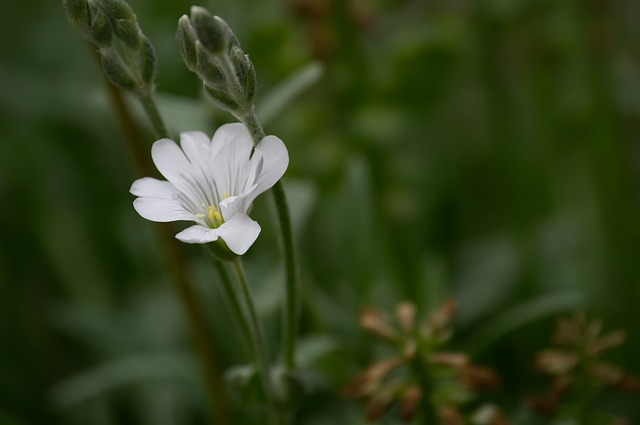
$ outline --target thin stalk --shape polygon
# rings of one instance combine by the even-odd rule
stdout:
[[[246,305],[249,318],[249,325],[256,365],[262,382],[268,405],[270,424],[283,424],[282,416],[278,411],[274,389],[270,374],[270,367],[266,342],[262,331],[256,310],[241,260],[238,256],[231,263],[241,290],[242,296]]]
[[[140,96],[139,99],[151,123],[155,133],[158,138],[170,138],[164,122],[160,114],[156,104],[151,94]]]
[[[206,323],[206,316],[199,303],[195,290],[188,280],[183,259],[184,254],[181,247],[173,236],[173,229],[164,223],[159,228],[170,269],[174,275],[173,281],[184,308],[194,341],[195,346],[203,367],[208,400],[212,417],[216,424],[228,425],[232,424],[229,399],[224,386],[222,367],[212,338]],[[142,135],[125,100],[121,90],[111,84],[105,75],[101,73],[107,91],[118,120],[124,132],[127,143],[133,155],[136,167],[141,175],[151,175],[153,171]],[[91,47],[98,65],[102,69],[99,54]],[[165,128],[161,118],[153,104],[156,114],[156,118],[161,124],[160,128]]]
[[[285,302],[283,326],[283,352],[285,367],[290,370],[295,369],[295,356],[299,303],[299,289],[291,221],[286,196],[282,182],[278,181],[271,190],[276,208],[280,228],[284,254],[286,276],[285,291],[286,297]],[[254,108],[241,119],[249,130],[256,144],[265,136],[264,130],[258,120]]]
[[[419,348],[412,365],[415,372],[419,378],[421,388],[423,395],[421,399],[421,415],[422,419],[418,422],[426,424],[435,424],[439,423],[439,419],[436,410],[433,405],[431,397],[432,391],[432,380],[429,372],[429,368],[425,360],[427,355],[427,351],[424,346]]]
[[[228,301],[234,317],[240,328],[242,343],[252,348],[251,343],[251,333],[245,312],[243,309],[236,290],[234,287],[224,262],[217,258],[215,252],[212,255],[212,260],[218,274],[219,278],[225,297]]]

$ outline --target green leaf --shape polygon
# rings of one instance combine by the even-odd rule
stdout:
[[[283,111],[294,99],[319,81],[324,73],[324,66],[319,62],[311,62],[287,78],[265,95],[264,99],[260,103],[257,107],[257,113],[263,125],[265,125]]]
[[[497,316],[484,325],[477,328],[472,337],[467,343],[468,351],[473,354],[480,352],[495,341],[523,326],[529,323],[551,316],[562,313],[569,312],[581,308],[584,302],[584,294],[576,292],[567,292],[565,293],[548,294],[533,300],[525,302],[514,307]]]

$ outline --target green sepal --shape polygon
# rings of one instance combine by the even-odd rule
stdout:
[[[134,12],[130,6],[123,0],[96,0],[99,5],[110,18],[114,20],[125,20],[129,21],[136,22],[136,16]]]
[[[205,91],[211,99],[218,107],[235,115],[243,110],[239,103],[228,93],[225,91],[204,85]]]
[[[91,21],[89,13],[89,6],[86,0],[63,0],[63,5],[66,13],[69,19],[73,24],[84,32],[88,29]]]
[[[245,55],[248,67],[247,72],[247,76],[246,81],[244,86],[245,88],[245,92],[247,100],[249,103],[253,104],[255,96],[257,83],[257,79],[255,70],[254,66],[252,62],[247,55]]]
[[[116,19],[113,21],[114,27],[114,31],[117,37],[130,49],[137,52],[140,48],[142,43],[142,34],[140,28],[135,20]]]
[[[139,94],[139,84],[119,56],[120,55],[115,54],[110,50],[101,51],[101,59],[104,71],[107,76],[113,84],[122,89],[135,94]]]
[[[234,46],[230,51],[230,55],[231,63],[233,67],[235,75],[241,86],[244,86],[247,77],[248,67],[246,63],[246,58],[243,51],[238,47]]]
[[[186,15],[183,15],[178,22],[178,28],[176,36],[178,43],[180,52],[186,65],[191,71],[196,72],[198,61],[196,50],[196,36],[195,31]]]
[[[150,92],[156,78],[157,66],[157,62],[155,50],[149,39],[142,35],[142,48],[140,54],[140,76],[143,83],[147,86]]]
[[[207,86],[219,89],[223,89],[226,85],[225,79],[224,75],[216,63],[214,56],[211,55],[206,48],[204,48],[200,42],[196,41],[195,46],[196,50],[197,64],[195,71]]]
[[[112,29],[110,21],[107,15],[98,7],[91,3],[89,4],[88,14],[89,12],[90,23],[84,32],[84,36],[92,43],[100,47],[108,47],[111,45],[112,33]]]

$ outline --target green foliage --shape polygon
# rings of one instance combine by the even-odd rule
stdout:
[[[637,149],[640,89],[638,2],[520,0],[403,2],[312,1],[272,2],[245,0],[202,4],[230,24],[257,71],[256,102],[267,133],[278,135],[287,145],[292,163],[285,177],[294,224],[304,292],[301,331],[308,338],[297,354],[312,368],[302,379],[306,393],[295,424],[361,423],[359,406],[341,398],[338,390],[377,355],[358,326],[358,314],[366,303],[388,309],[401,299],[411,299],[426,311],[451,295],[460,301],[455,344],[473,351],[480,362],[496,368],[509,391],[497,398],[516,424],[545,424],[521,406],[524,395],[541,384],[531,372],[533,353],[547,344],[553,316],[580,308],[629,333],[628,343],[616,353],[616,363],[639,375],[640,323],[636,318],[640,289],[640,211]],[[204,389],[191,355],[192,345],[175,298],[153,225],[134,214],[128,189],[137,174],[90,49],[65,17],[61,2],[37,0],[2,3],[0,53],[0,200],[0,424],[204,424]],[[175,36],[178,21],[191,4],[169,1],[131,0],[137,19],[155,49],[160,109],[171,131],[210,130],[231,118],[212,107],[196,77],[185,68]],[[267,199],[259,199],[253,209],[264,230],[245,261],[274,356],[279,338],[278,316],[283,281],[273,212]],[[249,361],[202,250],[189,246],[188,268],[206,308],[223,362],[229,369]],[[105,15],[88,23],[82,3],[66,1],[76,23],[100,45],[110,45],[112,31],[128,40],[126,26],[115,29]],[[638,398],[623,395],[596,400],[614,413],[640,421]],[[235,405],[240,424],[261,417]],[[154,68],[138,60],[144,80],[152,81]],[[142,117],[138,122],[149,147],[154,140]]]

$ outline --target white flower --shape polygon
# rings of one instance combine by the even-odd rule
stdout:
[[[168,181],[146,177],[136,180],[129,191],[138,197],[133,204],[136,211],[145,219],[157,222],[192,221],[198,223],[176,234],[176,238],[184,242],[204,244],[222,239],[231,251],[239,255],[244,254],[256,240],[261,230],[259,224],[246,215],[257,196],[273,186],[282,176],[287,168],[289,159],[287,150],[283,142],[275,136],[266,136],[254,148],[251,136],[244,124],[226,124],[217,129],[211,141],[203,132],[185,132],[180,134],[180,148],[173,140],[163,139],[156,141],[152,147],[152,158],[159,171]]]

